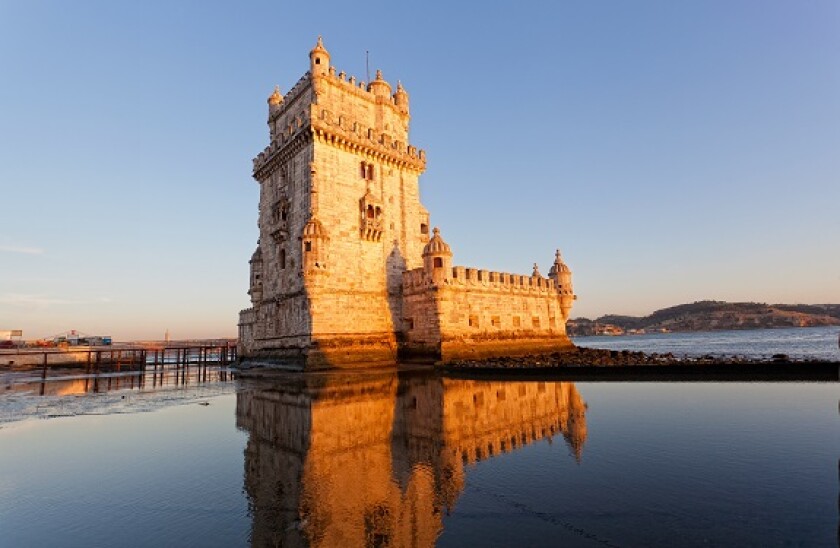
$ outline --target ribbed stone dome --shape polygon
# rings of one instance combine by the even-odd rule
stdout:
[[[561,255],[560,250],[556,250],[555,261],[552,267],[549,276],[562,273],[571,273],[570,269],[563,261]]]
[[[326,232],[321,222],[317,219],[311,218],[304,227],[303,232],[303,238],[322,238],[326,236]]]
[[[436,226],[433,230],[433,236],[423,249],[423,256],[436,255],[442,255],[451,256],[452,254],[450,246],[441,238],[439,229]]]

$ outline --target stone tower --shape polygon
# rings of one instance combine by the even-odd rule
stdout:
[[[309,369],[357,363],[371,364],[395,361],[402,318],[402,272],[423,266],[423,248],[429,240],[428,213],[419,201],[418,177],[425,169],[425,154],[409,144],[409,96],[400,83],[394,92],[378,70],[374,81],[366,84],[335,70],[320,37],[309,55],[309,70],[284,96],[277,87],[268,99],[269,146],[254,159],[253,175],[260,186],[258,244],[251,261],[251,308],[240,312],[240,353],[249,359],[288,363]]]

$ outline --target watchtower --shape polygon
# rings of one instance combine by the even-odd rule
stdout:
[[[309,69],[285,95],[277,87],[268,99],[269,145],[254,160],[253,175],[260,186],[258,247],[251,262],[251,308],[240,312],[240,353],[245,357],[298,364],[308,369],[346,364],[395,362],[402,321],[402,272],[422,266],[423,247],[429,242],[428,213],[420,202],[418,178],[425,169],[425,153],[409,144],[409,95],[399,82],[394,93],[378,69],[374,81],[366,83],[336,70],[320,37],[309,55]]]

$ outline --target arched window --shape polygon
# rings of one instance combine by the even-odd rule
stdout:
[[[363,180],[366,176],[366,164],[365,162],[361,162],[360,165],[360,175]]]
[[[375,217],[375,211],[373,206],[369,205],[367,209],[367,218],[370,219],[374,219]]]
[[[285,270],[286,266],[286,253],[284,249],[281,249],[280,252],[279,256],[280,262],[280,268]]]
[[[434,269],[435,268],[442,268],[443,266],[443,259],[440,257],[434,257],[433,262]]]

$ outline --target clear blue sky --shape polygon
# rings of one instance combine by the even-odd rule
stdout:
[[[119,338],[161,338],[167,327],[175,338],[235,336],[238,310],[247,306],[248,259],[255,245],[258,186],[250,177],[251,160],[267,143],[266,98],[276,83],[286,92],[308,68],[308,52],[321,33],[337,68],[364,79],[365,51],[389,81],[401,80],[411,95],[412,142],[427,151],[428,170],[421,180],[422,199],[455,252],[454,264],[528,274],[536,261],[546,273],[558,246],[574,272],[578,300],[572,315],[593,317],[605,313],[645,314],[664,306],[708,298],[773,302],[840,302],[840,3],[835,0],[484,2],[118,2],[104,1],[0,1],[0,329],[23,328],[27,337],[46,336],[72,328]]]

